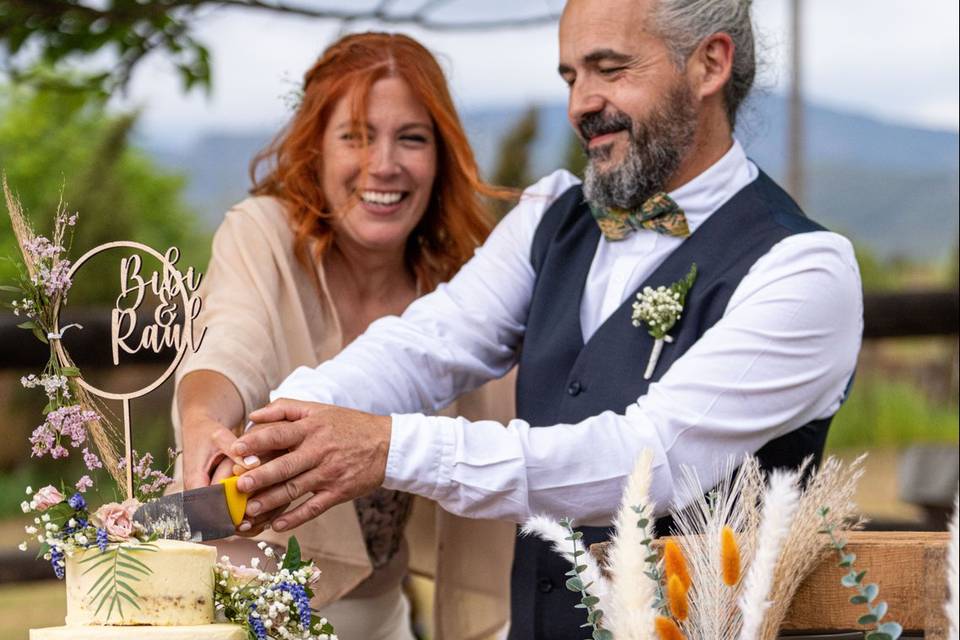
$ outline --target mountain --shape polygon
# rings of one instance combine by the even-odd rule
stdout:
[[[960,210],[960,137],[957,133],[905,126],[817,105],[805,105],[806,190],[805,209],[811,217],[885,258],[902,257],[920,260],[944,259],[957,244],[958,214]],[[142,143],[159,163],[188,177],[187,199],[210,229],[216,226],[229,205],[244,197],[249,181],[247,170],[250,158],[269,141],[273,131],[249,131],[236,133],[212,132],[197,139],[189,148],[170,151],[147,139]],[[743,108],[737,134],[752,159],[775,179],[782,181],[786,170],[786,101],[778,95],[755,95]],[[519,105],[463,111],[463,121],[482,169],[487,173],[494,165],[500,141],[528,106]],[[571,133],[563,105],[540,105],[539,128],[531,153],[531,174],[544,175],[561,166]]]

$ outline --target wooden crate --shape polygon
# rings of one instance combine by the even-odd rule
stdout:
[[[847,550],[856,554],[856,569],[869,571],[865,579],[880,585],[880,599],[887,601],[889,609],[888,619],[901,623],[906,632],[922,632],[926,640],[947,640],[947,626],[943,606],[947,598],[946,559],[949,534],[945,532],[851,532],[845,536],[848,541]],[[785,634],[816,633],[832,633],[864,629],[855,623],[866,611],[864,605],[853,605],[848,601],[855,591],[841,586],[840,579],[847,570],[837,567],[837,556],[833,552],[807,578],[799,587],[782,629]],[[603,562],[607,543],[591,546],[591,551]]]
[[[880,586],[880,598],[886,601],[889,607],[888,619],[897,620],[907,631],[922,631],[928,640],[946,640],[947,626],[943,608],[947,598],[946,559],[949,534],[945,532],[851,532],[846,536],[848,543],[847,550],[856,554],[856,569],[869,571],[865,579]],[[832,553],[799,587],[782,630],[833,630],[862,629],[855,622],[865,611],[864,605],[852,605],[848,600],[855,593],[839,584],[840,578],[847,571],[836,566],[836,556]]]

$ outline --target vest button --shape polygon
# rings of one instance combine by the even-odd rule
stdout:
[[[553,585],[552,581],[548,578],[540,578],[537,583],[538,590],[542,593],[550,593],[553,589]]]
[[[570,396],[575,396],[581,393],[583,389],[582,385],[579,381],[575,380],[570,383],[568,387],[567,392]]]

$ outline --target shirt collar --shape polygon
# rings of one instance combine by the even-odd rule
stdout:
[[[734,139],[731,148],[716,162],[696,177],[669,193],[685,213],[691,233],[734,195],[757,177],[758,169],[747,157],[743,148],[738,140]]]

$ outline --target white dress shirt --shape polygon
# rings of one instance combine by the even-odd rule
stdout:
[[[460,394],[504,374],[516,363],[536,276],[529,260],[533,236],[550,203],[578,180],[561,169],[529,187],[518,205],[506,216],[472,258],[450,282],[411,304],[402,316],[381,318],[335,358],[314,369],[298,368],[271,395],[340,405],[392,416],[392,432],[384,486],[426,496],[457,515],[521,521],[537,513],[571,517],[584,525],[609,523],[639,453],[647,447],[655,453],[652,497],[658,514],[689,499],[674,490],[683,466],[694,467],[706,488],[717,483],[727,461],[754,452],[769,441],[811,421],[832,415],[839,407],[856,362],[862,330],[862,296],[858,269],[850,242],[831,232],[811,232],[787,236],[756,262],[733,293],[722,318],[633,403],[575,423],[536,429],[518,418],[508,424],[424,415],[442,408]],[[617,242],[599,241],[581,301],[580,315],[585,341],[683,241],[642,229]],[[733,195],[757,177],[758,171],[735,140],[730,150],[708,170],[669,194],[685,212],[692,232]]]

